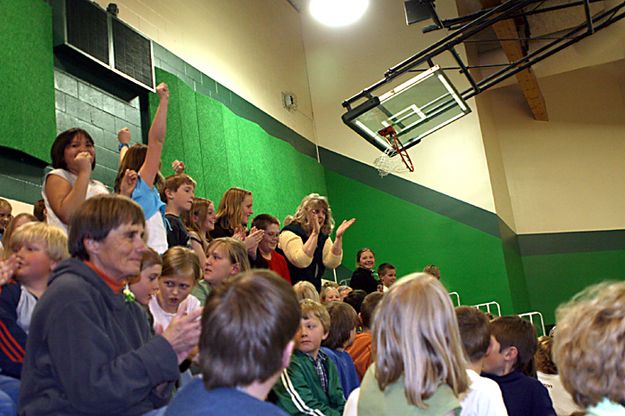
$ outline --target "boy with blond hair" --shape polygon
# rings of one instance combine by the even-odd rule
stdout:
[[[0,295],[0,330],[3,335],[0,339],[0,366],[3,375],[20,379],[27,336],[29,329],[32,313],[38,300],[46,290],[49,276],[53,268],[62,260],[68,257],[67,238],[64,232],[59,228],[39,222],[30,222],[19,227],[11,237],[7,249],[11,254],[4,264],[3,273],[3,278],[11,279],[2,289]]]
[[[183,173],[179,173],[166,178],[165,185],[161,197],[166,204],[166,218],[169,223],[167,230],[167,237],[168,247],[181,246],[188,247],[189,237],[186,227],[181,219],[183,214],[189,212],[192,208],[196,183],[191,177]]]
[[[0,290],[0,357],[0,367],[2,371],[0,378],[0,413],[15,414],[19,402],[20,381],[31,317],[38,300],[47,288],[49,275],[58,262],[68,257],[67,236],[61,229],[41,222],[31,222],[18,227],[9,239],[6,249],[7,259],[0,262],[0,284],[4,285]]]
[[[301,313],[301,325],[299,338],[296,334],[297,348],[292,357],[289,367],[283,371],[281,377],[272,390],[278,398],[278,406],[291,415],[311,415],[342,416],[345,400],[337,369],[335,365],[324,352],[320,350],[322,341],[328,337],[330,326],[330,317],[324,306],[317,302],[309,299],[300,301]]]

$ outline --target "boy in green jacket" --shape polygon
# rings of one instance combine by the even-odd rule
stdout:
[[[290,366],[283,371],[280,378],[273,389],[278,399],[277,404],[290,415],[313,415],[342,416],[345,401],[336,366],[328,356],[320,350],[321,342],[327,338],[330,326],[330,317],[326,309],[319,303],[306,298],[300,302],[302,318],[298,342],[297,349],[292,356]]]

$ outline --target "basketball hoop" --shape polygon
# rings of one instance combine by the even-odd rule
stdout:
[[[409,155],[399,140],[395,130],[391,125],[377,132],[383,136],[391,147],[386,149],[383,154],[375,159],[373,163],[377,169],[380,176],[383,177],[391,173],[414,172],[414,166]],[[399,153],[400,159],[391,159]]]

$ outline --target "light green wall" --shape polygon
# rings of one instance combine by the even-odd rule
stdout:
[[[257,124],[238,116],[223,104],[208,96],[195,92],[183,81],[163,70],[156,71],[158,81],[168,83],[170,90],[170,99],[166,142],[163,153],[163,174],[171,174],[170,162],[176,159],[184,161],[187,167],[186,172],[198,181],[196,195],[212,199],[217,206],[222,194],[230,187],[236,186],[253,191],[255,213],[271,213],[281,219],[286,215],[293,213],[304,195],[314,192],[327,194],[323,167],[315,160],[299,152],[291,145],[270,135]],[[159,100],[153,93],[150,98],[150,107],[153,114]]]

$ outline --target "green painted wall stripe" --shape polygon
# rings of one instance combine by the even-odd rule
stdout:
[[[611,230],[607,231],[570,232],[560,233],[530,234],[518,235],[519,245],[521,255],[527,256],[590,252],[604,251],[625,250],[625,230]]]
[[[448,217],[494,236],[499,236],[498,215],[407,180],[391,175],[381,178],[374,168],[324,148],[319,148],[321,163],[327,168],[343,175],[400,198],[411,203]]]

